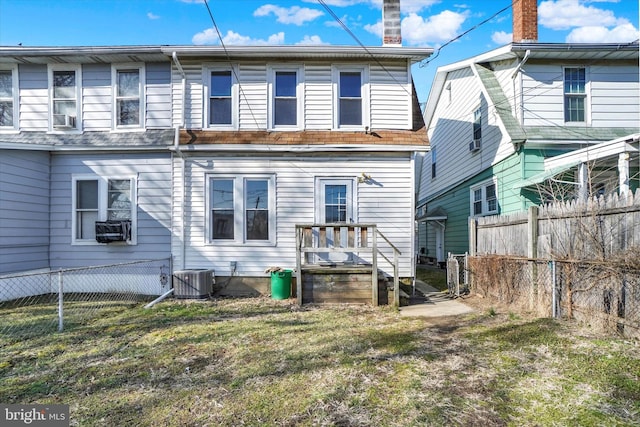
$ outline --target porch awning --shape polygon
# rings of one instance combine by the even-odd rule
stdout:
[[[433,211],[428,211],[427,215],[422,219],[425,221],[442,221],[447,219],[447,215],[446,211],[439,206],[432,210]]]
[[[559,174],[565,172],[578,165],[583,162],[579,161],[574,161],[561,166],[554,167],[532,176],[529,178],[521,181],[517,183],[512,187],[515,189],[519,189],[527,187],[534,186],[554,177]]]

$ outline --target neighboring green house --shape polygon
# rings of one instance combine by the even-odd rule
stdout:
[[[438,69],[424,113],[432,152],[424,156],[420,171],[417,210],[419,255],[424,259],[444,261],[448,252],[463,253],[469,249],[468,218],[521,211],[550,199],[584,197],[588,194],[631,191],[638,189],[638,141],[640,129],[638,42],[623,44],[557,44],[537,43],[537,23],[519,22],[536,9],[536,1],[526,1],[514,3],[514,43]]]

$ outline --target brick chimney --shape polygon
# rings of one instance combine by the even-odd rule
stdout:
[[[383,0],[383,46],[402,46],[400,11],[400,0]]]
[[[512,40],[514,43],[527,42],[538,42],[537,7],[537,0],[512,0],[513,26],[513,33]]]

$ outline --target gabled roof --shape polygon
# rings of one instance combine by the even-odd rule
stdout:
[[[588,44],[570,43],[512,43],[488,52],[457,62],[447,65],[438,68],[431,87],[424,114],[426,127],[430,127],[437,104],[444,89],[448,74],[453,71],[502,60],[522,60],[525,56],[529,58],[549,60],[581,60],[590,62],[603,59],[614,60],[639,60],[639,46],[637,41],[630,43],[619,43],[615,44],[607,43]],[[493,74],[489,68],[484,66],[488,73],[482,73],[481,82],[487,91],[494,96],[499,96],[492,86],[492,80],[489,73]],[[517,128],[505,123],[507,130],[517,132]],[[516,133],[511,136],[516,140],[521,136]],[[499,116],[504,119],[503,113]]]

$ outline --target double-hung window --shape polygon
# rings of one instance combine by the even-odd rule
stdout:
[[[472,187],[470,192],[471,212],[472,216],[481,216],[494,214],[498,214],[497,187],[495,181],[490,180]]]
[[[75,130],[79,129],[80,123],[79,119],[81,110],[80,105],[81,74],[79,66],[67,66],[58,65],[49,67],[50,109],[50,121],[52,130],[61,131]]]
[[[145,107],[144,98],[145,76],[145,70],[143,65],[133,64],[115,65],[112,70],[112,78],[114,82],[114,125],[116,129],[141,128],[144,126]]]
[[[275,176],[232,176],[210,175],[208,179],[208,219],[207,217],[208,239],[209,243],[222,242],[233,242],[241,244],[271,244],[275,242]]]
[[[115,221],[130,220],[132,225],[130,244],[135,244],[136,237],[136,193],[135,178],[101,177],[90,175],[73,176],[72,181],[73,185],[72,200],[73,205],[72,234],[72,239],[75,244],[90,243],[96,243],[95,225],[96,221]]]
[[[367,98],[368,76],[364,67],[350,68],[337,68],[334,72],[334,82],[336,86],[336,110],[337,112],[335,120],[338,128],[362,128],[368,125],[366,118],[368,109],[367,106]]]
[[[586,69],[582,67],[574,68],[568,67],[564,69],[564,112],[565,122],[569,123],[573,122],[578,123],[584,123],[586,120],[586,102],[587,98],[586,83]]]
[[[206,93],[205,119],[205,128],[235,128],[237,119],[238,111],[237,89],[235,82],[235,74],[230,66],[225,68],[205,68],[204,79],[204,84]]]
[[[18,115],[17,107],[18,105],[18,93],[17,70],[16,66],[6,69],[0,69],[0,130],[13,129],[17,129]]]
[[[297,128],[299,125],[302,107],[301,100],[301,91],[300,87],[301,73],[299,67],[279,68],[271,68],[270,80],[271,108],[271,126],[274,128]]]

